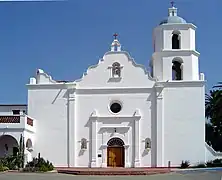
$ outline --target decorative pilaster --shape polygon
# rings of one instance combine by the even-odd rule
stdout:
[[[76,139],[75,132],[75,95],[73,91],[73,89],[69,89],[68,92],[67,112],[67,166],[70,167],[75,167],[75,158],[76,160],[75,153],[75,141],[76,143],[75,137]]]
[[[93,167],[97,167],[97,120],[95,119],[93,119],[91,123],[91,161],[90,166]]]
[[[103,147],[102,152],[102,167],[107,167],[107,147],[109,146],[105,145],[102,145],[102,149]]]
[[[137,119],[135,119],[134,124],[134,133],[135,131],[134,136],[135,147],[133,148],[135,148],[134,152],[135,152],[134,167],[140,167],[140,147],[139,149],[140,144],[140,140],[139,136],[140,138],[139,124],[139,120]]]
[[[162,93],[163,87],[156,87],[156,94],[157,92],[156,100],[157,98],[156,107],[156,118],[157,126],[156,130],[157,142],[157,149],[156,154],[157,152],[156,158],[157,156],[157,166],[162,167],[164,166],[164,132],[163,115],[163,95]]]
[[[130,158],[129,153],[129,145],[124,145],[125,157],[125,168],[130,168],[131,166],[131,164],[129,162],[129,156]]]

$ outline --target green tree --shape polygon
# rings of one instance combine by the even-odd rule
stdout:
[[[205,96],[205,115],[208,121],[206,125],[206,142],[210,145],[217,151],[222,151],[222,89],[221,91],[222,85],[219,84],[218,86],[214,86],[212,90]]]
[[[19,148],[18,156],[19,162],[19,167],[22,168],[24,167],[24,147],[25,149],[24,140],[24,136],[23,138],[22,133],[20,137]]]

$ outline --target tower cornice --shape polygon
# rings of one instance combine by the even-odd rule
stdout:
[[[155,28],[154,27],[154,31],[156,29],[165,29],[165,30],[169,29],[170,30],[179,28],[180,30],[190,28],[194,30],[198,29],[196,28],[198,27],[191,23],[177,24],[172,24],[174,23],[170,24],[164,24],[160,25]]]

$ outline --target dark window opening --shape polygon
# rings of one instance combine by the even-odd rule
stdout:
[[[114,103],[110,106],[110,110],[114,113],[117,113],[121,111],[122,108],[120,104],[118,103]]]
[[[19,149],[17,147],[13,147],[13,156],[17,156],[17,155],[19,151]]]
[[[180,38],[178,34],[173,34],[172,39],[172,49],[180,49]]]
[[[114,51],[117,51],[118,50],[118,46],[116,44],[114,47]]]
[[[5,144],[5,150],[8,151],[8,146],[9,145]]]
[[[14,116],[15,115],[19,115],[20,114],[20,110],[12,110]]]
[[[175,61],[173,62],[172,71],[172,80],[182,80],[182,74],[181,63],[177,61]]]

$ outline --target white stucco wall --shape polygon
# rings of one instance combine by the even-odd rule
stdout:
[[[28,95],[28,114],[36,119],[36,126],[37,130],[35,134],[35,146],[34,153],[36,154],[40,152],[41,156],[53,162],[55,166],[68,166],[67,145],[68,147],[67,128],[67,121],[68,117],[67,114],[68,90],[62,85],[58,85],[45,87],[45,86],[31,85],[33,86],[29,86]],[[74,116],[72,116],[72,121],[74,121]]]
[[[163,120],[164,136],[163,144],[164,142],[164,163],[167,164],[169,160],[173,166],[180,164],[182,160],[187,160],[194,164],[200,162],[205,162],[205,105],[204,100],[205,94],[205,90],[202,82],[187,83],[187,87],[183,85],[177,85],[175,81],[175,84],[168,87],[164,88],[163,95],[163,102],[164,106],[163,108],[164,116]]]
[[[102,158],[97,158],[98,154],[103,154],[103,147],[100,145],[107,145],[108,140],[113,137],[119,137],[124,141],[126,145],[129,145],[126,152],[127,154],[127,158],[125,161],[129,167],[134,163],[132,151],[133,151],[133,141],[132,130],[134,126],[133,121],[134,123],[133,115],[136,109],[140,109],[142,116],[139,120],[140,131],[139,136],[140,157],[142,166],[151,166],[151,152],[146,153],[144,147],[145,147],[144,142],[145,138],[153,138],[152,129],[151,118],[153,118],[154,114],[152,103],[153,98],[149,89],[144,90],[148,92],[145,92],[140,89],[137,89],[138,92],[135,95],[135,90],[128,89],[123,92],[116,90],[104,90],[103,92],[99,91],[94,93],[90,93],[84,94],[84,92],[76,94],[76,102],[78,106],[76,109],[76,128],[77,126],[76,132],[77,142],[76,149],[78,154],[77,159],[76,166],[88,166],[88,161],[91,157],[91,150],[93,155],[97,160],[97,166],[102,168],[102,162],[107,161],[105,156],[103,161]],[[99,132],[97,136],[97,144],[96,151],[89,149],[82,154],[80,148],[80,142],[79,142],[82,138],[86,138],[87,140],[91,140],[90,127],[90,115],[95,109],[98,113],[97,124],[97,131]],[[112,114],[109,109],[109,105],[112,100],[119,100],[122,104],[122,111],[117,115]],[[118,127],[116,133],[114,133],[114,127]],[[129,127],[129,129],[121,128],[122,127]]]

